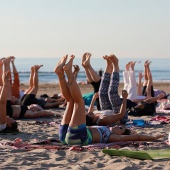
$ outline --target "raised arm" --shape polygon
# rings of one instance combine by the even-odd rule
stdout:
[[[98,125],[103,126],[105,126],[113,124],[120,121],[125,115],[126,113],[126,108],[127,98],[128,94],[126,90],[122,90],[122,95],[123,99],[122,104],[120,108],[120,112],[118,114],[114,114],[112,115],[106,116],[99,120]]]
[[[94,105],[96,100],[99,96],[99,93],[98,92],[94,94],[91,102],[89,107],[88,112],[93,112],[94,110]]]

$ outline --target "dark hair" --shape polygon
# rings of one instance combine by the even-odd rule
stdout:
[[[88,115],[86,115],[86,125],[89,126],[93,126],[94,125],[93,120],[93,118]]]
[[[123,132],[122,135],[130,135],[130,130],[125,128],[124,134]]]
[[[19,132],[18,127],[18,123],[16,122],[14,122],[10,125],[13,125],[11,127],[7,127],[2,131],[0,132],[2,133],[6,133]]]
[[[99,72],[98,72],[100,77],[102,77],[103,73],[102,69],[100,69]]]

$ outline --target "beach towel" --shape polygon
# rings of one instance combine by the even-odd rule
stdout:
[[[150,119],[152,120],[149,121],[157,121],[161,123],[159,124],[166,124],[170,123],[170,116],[156,116]]]
[[[103,149],[102,152],[106,154],[109,154],[111,156],[124,156],[137,159],[144,160],[150,160],[161,159],[170,158],[170,149],[153,150],[138,151],[126,150],[109,149]]]

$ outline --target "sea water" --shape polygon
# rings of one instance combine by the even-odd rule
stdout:
[[[43,66],[39,71],[39,82],[42,83],[57,83],[58,79],[56,75],[53,71],[56,65],[59,60],[59,58],[16,58],[15,60],[15,64],[17,69],[19,73],[21,83],[27,83],[29,82],[29,78],[31,66],[36,65],[42,64]],[[170,82],[170,59],[168,58],[155,59],[151,59],[152,63],[150,64],[150,68],[152,72],[153,80],[155,82]],[[122,73],[125,68],[125,65],[130,61],[137,61],[135,67],[136,75],[136,79],[138,75],[138,72],[143,72],[144,68],[144,61],[148,59],[133,59],[133,60],[129,58],[121,58],[119,59],[120,77],[120,82],[124,81],[123,80],[123,76]],[[104,72],[106,65],[106,61],[101,58],[92,58],[91,56],[91,64],[95,71],[99,71],[101,68]],[[80,69],[77,79],[78,82],[85,81],[86,81],[86,76],[84,70],[84,69],[81,65],[81,58],[75,58],[73,63],[79,65]]]

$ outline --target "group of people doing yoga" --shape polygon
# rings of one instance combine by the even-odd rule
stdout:
[[[85,145],[93,143],[107,143],[119,141],[152,141],[160,138],[164,135],[151,136],[147,135],[141,135],[127,128],[123,125],[121,125],[127,121],[127,108],[136,107],[136,106],[141,107],[138,103],[139,101],[138,97],[133,93],[136,93],[141,96],[142,94],[132,88],[128,87],[129,83],[126,84],[120,97],[118,93],[119,79],[119,59],[114,55],[104,56],[103,58],[106,62],[106,68],[102,76],[98,75],[91,65],[90,62],[91,53],[85,53],[82,58],[82,66],[84,67],[87,77],[89,83],[91,83],[94,89],[94,94],[88,111],[85,110],[85,105],[79,86],[76,81],[77,72],[72,71],[75,56],[71,55],[69,59],[67,55],[61,58],[55,67],[54,71],[58,77],[60,89],[62,96],[62,103],[64,98],[66,106],[59,130],[59,136],[60,140],[63,144],[74,145]],[[38,71],[43,65],[36,65],[31,68],[30,81],[30,87],[25,93],[19,101],[20,105],[16,106],[11,104],[12,88],[11,87],[11,73],[9,65],[14,58],[12,56],[1,60],[1,67],[2,73],[0,103],[1,108],[0,115],[0,131],[3,131],[9,128],[13,129],[17,129],[17,122],[11,118],[17,118],[21,117],[30,118],[39,117],[38,113],[46,115],[54,115],[54,113],[45,113],[49,111],[44,110],[46,104],[48,103],[36,98],[36,96],[38,89]],[[158,99],[162,97],[162,94],[154,97],[152,93],[152,76],[149,68],[150,62],[146,61],[144,66],[147,76],[147,83],[145,88],[145,92],[142,93],[147,97],[142,100],[148,103],[154,103]],[[125,72],[129,72],[134,71],[135,62],[131,62],[126,65]],[[99,113],[94,114],[94,105],[96,102]],[[139,79],[141,80],[142,76],[141,74]],[[131,76],[127,80],[129,82]]]
[[[31,69],[30,77],[29,82],[29,88],[26,90],[24,95],[20,96],[20,92],[19,85],[20,87],[19,77],[14,64],[14,58],[15,57],[11,56],[9,57],[0,59],[0,75],[1,97],[1,103],[0,112],[2,112],[0,115],[0,122],[3,118],[2,117],[6,118],[8,123],[10,121],[14,122],[14,126],[9,126],[12,128],[6,128],[5,124],[4,123],[1,129],[0,127],[0,131],[6,132],[15,131],[17,128],[17,122],[12,119],[35,118],[44,117],[48,117],[52,116],[61,117],[62,115],[56,112],[49,110],[44,110],[49,108],[58,107],[59,104],[63,104],[64,103],[62,100],[58,99],[50,98],[50,97],[45,100],[36,98],[36,95],[38,91],[38,70],[43,66],[41,65],[34,65]],[[13,69],[13,73],[14,80],[12,83],[12,78],[11,74],[10,63],[12,63]],[[5,93],[7,95],[2,95]],[[3,108],[5,109],[3,112]],[[1,122],[0,125],[1,127]]]

